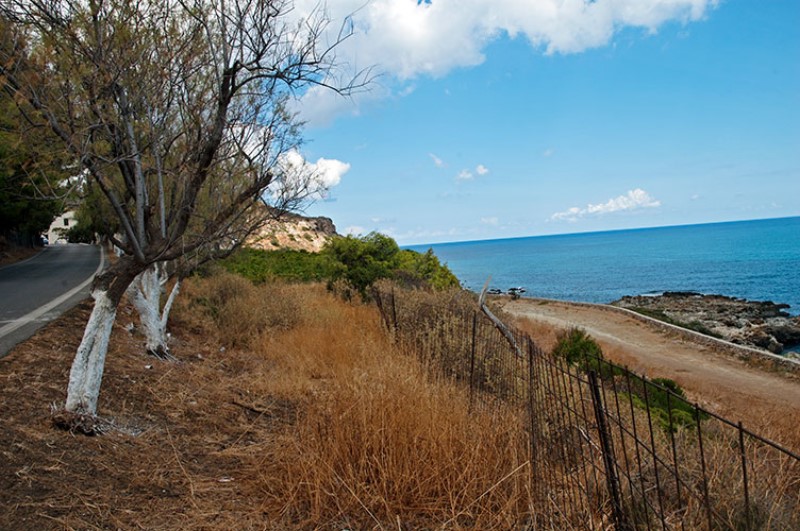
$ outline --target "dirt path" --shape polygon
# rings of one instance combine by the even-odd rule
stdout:
[[[735,421],[741,420],[745,426],[780,441],[793,441],[794,450],[800,448],[800,381],[781,374],[752,367],[714,348],[671,333],[630,316],[605,309],[601,306],[578,305],[564,302],[522,299],[500,302],[505,311],[517,318],[522,318],[557,329],[575,326],[583,328],[600,343],[607,358],[651,377],[666,377],[675,380],[686,390],[689,397],[707,408]]]

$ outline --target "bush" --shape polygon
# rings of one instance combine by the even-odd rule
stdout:
[[[408,250],[401,250],[393,239],[385,235],[374,232],[362,237],[348,236],[329,241],[322,253],[331,257],[335,265],[334,273],[329,281],[332,286],[338,281],[343,281],[353,290],[358,292],[364,300],[368,300],[368,289],[377,281],[385,278],[396,280],[407,287],[422,288],[429,288],[441,290],[459,286],[458,280],[446,266],[442,265],[431,249],[423,254]]]
[[[679,427],[696,427],[697,420],[694,407],[686,401],[686,395],[684,391],[675,381],[665,378],[655,378],[649,382],[637,378],[632,384],[631,392],[634,399],[634,404],[643,409],[647,409],[648,404],[652,416],[665,431],[675,431]],[[701,412],[700,419],[706,418],[707,414]]]
[[[644,410],[649,410],[656,423],[666,431],[670,430],[674,431],[679,427],[692,427],[697,424],[694,407],[686,401],[685,391],[674,381],[666,378],[655,378],[651,382],[637,377],[630,381],[628,391],[635,406]],[[553,353],[585,372],[594,371],[602,380],[607,380],[621,373],[615,366],[605,361],[601,347],[590,335],[580,328],[573,328],[559,334]],[[708,415],[701,414],[701,420]]]
[[[397,264],[394,274],[395,280],[409,287],[430,287],[436,290],[444,290],[459,287],[459,282],[456,276],[451,272],[447,266],[441,264],[431,248],[423,254],[410,250],[400,250],[396,259]]]
[[[295,282],[302,282],[325,281],[333,276],[336,265],[328,255],[297,250],[281,250],[269,251],[247,248],[243,248],[220,263],[228,271],[239,275],[257,284],[276,279],[283,279]]]
[[[613,367],[605,361],[600,345],[584,330],[575,327],[558,334],[556,344],[553,350],[553,354],[566,360],[568,364],[576,366],[583,372],[594,371],[599,377],[604,379],[613,376]]]
[[[569,364],[578,364],[590,357],[599,358],[603,358],[602,349],[590,335],[580,328],[572,328],[564,332],[560,333],[557,339],[557,343],[554,349],[554,354],[565,359]]]

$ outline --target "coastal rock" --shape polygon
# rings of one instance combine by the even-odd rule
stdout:
[[[331,219],[326,217],[316,217],[312,218],[291,214],[285,214],[278,220],[273,220],[267,223],[263,228],[248,239],[245,245],[249,247],[267,250],[285,249],[300,250],[311,252],[319,252],[330,239],[337,235],[336,227]]]
[[[692,292],[667,292],[654,296],[626,296],[611,304],[630,309],[649,316],[739,344],[763,349],[778,354],[789,348],[800,344],[800,317],[794,317],[785,311],[790,306],[769,301],[753,301],[720,295],[708,295]]]

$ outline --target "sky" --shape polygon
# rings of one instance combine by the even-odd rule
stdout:
[[[295,108],[306,123],[301,161],[322,174],[330,190],[305,210],[307,215],[331,217],[342,234],[364,234],[375,230],[391,236],[402,245],[502,238],[792,216],[800,215],[800,1],[794,0],[499,0],[327,0],[332,32],[344,25],[355,33],[337,49],[337,59],[353,70],[370,67],[374,78],[368,89],[348,98],[315,88],[300,96]],[[297,14],[306,13],[317,1],[295,0]]]

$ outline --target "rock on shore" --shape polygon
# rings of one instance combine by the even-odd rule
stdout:
[[[739,344],[760,348],[779,354],[785,350],[800,344],[800,317],[793,317],[785,311],[790,306],[769,301],[752,301],[719,295],[706,295],[693,292],[667,292],[654,296],[627,296],[611,304],[637,311],[644,314]]]

